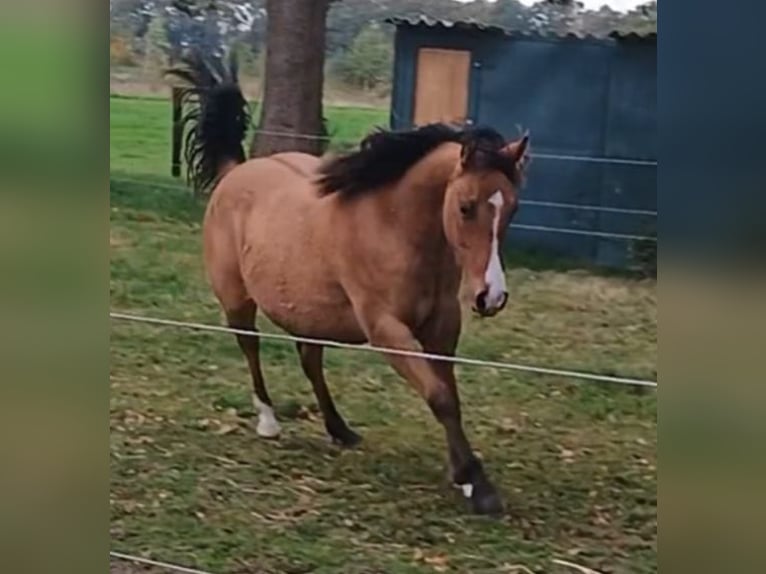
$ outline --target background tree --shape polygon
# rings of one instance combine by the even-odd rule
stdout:
[[[169,63],[169,52],[170,48],[168,40],[165,15],[162,11],[154,15],[144,36],[144,50],[142,66],[143,66],[144,77],[148,80],[153,91],[157,91],[160,87],[164,72]]]
[[[626,31],[631,31],[642,34],[647,33],[657,33],[657,1],[650,1],[638,6],[627,13],[622,24]]]
[[[542,0],[528,7],[528,20],[530,29],[543,33],[563,34],[569,32],[579,33],[584,32],[582,24],[582,15],[584,11],[584,4],[576,0]]]
[[[356,88],[364,99],[372,89],[379,97],[390,85],[394,28],[382,23],[390,16],[418,16],[424,14],[436,19],[459,20],[471,19],[515,30],[564,33],[572,31],[603,36],[616,29],[625,32],[656,32],[656,2],[648,2],[627,13],[619,13],[604,7],[596,11],[587,11],[578,0],[542,0],[528,7],[517,0],[476,0],[465,2],[450,0],[211,0],[110,0],[113,64],[129,64],[132,60],[143,61],[149,78],[156,82],[155,68],[161,67],[163,57],[173,59],[186,47],[197,46],[210,56],[221,56],[227,48],[241,54],[243,84],[257,76],[262,82],[262,102],[259,126],[262,130],[320,135],[325,134],[322,107],[326,55],[335,64],[328,70],[348,88]],[[322,153],[323,140],[261,134],[252,139],[251,154],[260,155],[286,150]]]
[[[153,15],[153,7],[148,0],[110,0],[110,59],[116,65],[135,65],[139,63],[143,52],[143,39]]]
[[[322,97],[324,81],[325,41],[326,37],[325,28],[327,13],[331,0],[267,0],[266,66],[259,129],[265,132],[286,132],[322,136],[326,135],[322,111]],[[320,139],[281,136],[265,133],[256,133],[251,146],[251,156],[260,156],[287,150],[300,151],[320,155],[324,148],[324,142]]]
[[[361,31],[354,39],[349,49],[340,59],[337,66],[337,72],[346,84],[365,90],[372,90],[377,89],[384,85],[389,85],[393,62],[393,49],[391,36],[385,33],[377,23],[373,23]]]
[[[495,24],[508,29],[517,30],[522,30],[528,28],[530,16],[528,8],[522,4],[517,0],[497,0],[492,7],[488,8],[488,17],[487,22]]]

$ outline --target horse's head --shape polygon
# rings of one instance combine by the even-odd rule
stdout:
[[[528,134],[507,144],[500,135],[491,130],[476,130],[467,133],[463,142],[459,161],[448,184],[444,203],[443,220],[447,238],[455,251],[473,301],[473,310],[483,316],[493,316],[505,306],[508,296],[501,256],[501,249],[506,229],[518,206],[518,190],[522,184],[529,141]]]

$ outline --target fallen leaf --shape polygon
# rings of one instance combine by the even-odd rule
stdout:
[[[437,556],[425,557],[424,562],[430,565],[439,566],[443,566],[447,565],[449,560],[447,556],[443,555],[435,555]]]
[[[593,523],[596,525],[601,526],[605,526],[609,525],[609,521],[603,514],[599,513],[597,513],[595,517],[593,519]]]
[[[221,424],[214,432],[214,434],[219,435],[224,435],[232,433],[237,431],[239,427],[237,424]]]
[[[500,430],[506,433],[517,433],[520,429],[519,425],[510,417],[507,417],[500,420],[498,424]]]
[[[573,450],[567,449],[563,447],[560,447],[560,454],[562,459],[566,462],[572,462],[576,453]]]
[[[145,421],[146,417],[140,413],[130,410],[126,410],[123,419],[126,425],[129,427],[141,426]]]
[[[313,420],[314,417],[312,413],[305,405],[301,405],[296,414],[296,418],[304,420]]]
[[[554,559],[551,561],[555,564],[568,567],[576,570],[582,574],[601,574],[597,571],[581,565],[559,559]]]

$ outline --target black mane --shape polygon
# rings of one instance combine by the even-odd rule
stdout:
[[[416,163],[441,144],[448,142],[456,142],[471,150],[476,159],[475,167],[497,167],[506,171],[502,162],[497,151],[505,145],[505,139],[492,128],[477,128],[465,130],[444,124],[436,123],[406,131],[387,131],[380,128],[363,139],[358,150],[331,160],[320,168],[319,186],[322,194],[338,193],[349,196],[375,189],[399,179]]]

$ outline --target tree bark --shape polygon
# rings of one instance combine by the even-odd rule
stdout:
[[[320,156],[325,146],[322,109],[325,51],[325,22],[330,0],[267,0],[266,68],[259,128],[267,133],[255,133],[250,152],[251,157],[267,155],[283,151],[300,151]],[[277,135],[267,132],[283,132],[315,136],[319,139]]]

